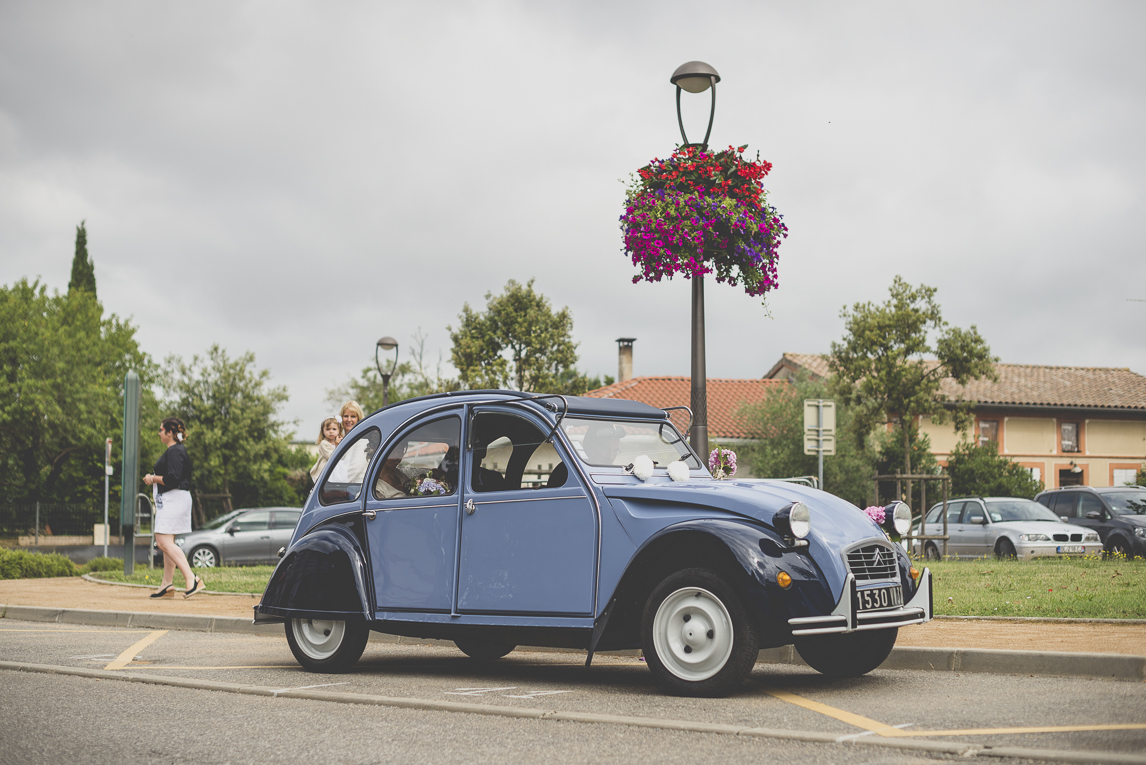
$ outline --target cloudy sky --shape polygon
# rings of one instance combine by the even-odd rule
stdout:
[[[392,334],[406,352],[420,330],[430,359],[450,359],[448,330],[466,301],[476,307],[513,277],[572,310],[583,372],[616,375],[616,337],[634,336],[637,375],[689,373],[689,283],[634,284],[617,225],[629,173],[679,143],[670,73],[685,60],[703,59],[721,72],[712,145],[747,144],[775,165],[766,186],[792,233],[781,249],[780,286],[764,307],[733,287],[707,285],[708,369],[712,377],[761,377],[784,352],[823,352],[842,335],[841,306],[885,299],[894,275],[936,287],[947,320],[977,327],[1003,362],[1124,367],[1146,374],[1146,217],[1142,210],[1146,188],[1146,4],[1127,2],[456,2],[13,2],[0,3],[0,284],[29,276],[66,291],[76,224],[85,219],[101,297],[107,310],[132,318],[143,348],[155,358],[198,355],[217,342],[234,354],[250,350],[292,397],[282,414],[308,435],[327,412],[326,392],[371,363],[376,338]],[[686,125],[699,137],[707,117],[707,95],[685,97]]]

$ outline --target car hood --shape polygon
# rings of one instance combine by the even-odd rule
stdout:
[[[867,515],[854,505],[829,493],[789,482],[753,479],[720,481],[704,480],[674,482],[654,479],[641,484],[607,485],[601,487],[607,497],[648,508],[660,504],[684,505],[718,511],[758,521],[771,526],[776,512],[797,501],[804,503],[809,509],[811,517],[811,532],[808,537],[809,551],[837,591],[847,573],[842,556],[835,552],[865,540],[886,540],[885,534]]]
[[[1008,532],[1016,534],[1035,534],[1040,533],[1049,535],[1057,533],[1079,533],[1078,526],[1064,522],[1040,521],[1008,521],[990,523],[986,528],[1001,533]]]

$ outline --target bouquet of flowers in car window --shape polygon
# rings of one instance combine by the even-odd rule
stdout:
[[[715,479],[722,480],[729,478],[736,473],[737,467],[737,456],[734,451],[717,447],[712,450],[709,456],[708,463],[710,471]]]
[[[421,477],[416,477],[410,480],[407,486],[406,493],[410,496],[443,496],[451,494],[454,489],[445,481],[428,475]]]
[[[717,152],[694,145],[679,147],[667,160],[656,159],[638,170],[630,185],[620,223],[624,233],[624,249],[641,272],[632,281],[658,281],[678,273],[690,278],[715,272],[717,281],[742,286],[748,295],[761,296],[778,285],[777,268],[778,248],[788,232],[782,216],[768,203],[761,179],[772,169],[768,161],[745,159],[743,153],[748,146],[733,147]]]

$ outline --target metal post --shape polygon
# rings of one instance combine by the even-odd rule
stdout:
[[[385,408],[388,404],[388,386],[390,375],[382,375],[383,392],[382,407]]]
[[[38,500],[36,503],[35,520],[35,528],[34,532],[35,536],[35,546],[38,547],[39,545],[39,537],[40,515],[40,503]]]
[[[104,538],[103,549],[103,557],[108,557],[108,546],[110,533],[109,528],[109,498],[110,476],[112,472],[111,463],[110,465],[112,439],[107,437],[105,447],[105,495],[103,525]]]
[[[693,417],[693,422],[690,433],[690,441],[693,448],[700,456],[702,464],[707,464],[709,450],[708,445],[706,380],[704,309],[704,291],[703,276],[697,275],[692,277],[692,334],[691,357],[691,392],[690,401]]]
[[[819,487],[822,491],[824,487],[824,452],[823,431],[824,427],[823,416],[823,399],[817,399],[818,425],[818,471]]]
[[[125,376],[124,388],[123,455],[121,502],[121,516],[124,556],[124,576],[132,575],[134,568],[134,529],[139,478],[140,402],[140,381],[137,373],[129,370]]]

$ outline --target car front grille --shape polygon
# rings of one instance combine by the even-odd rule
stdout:
[[[894,551],[883,545],[874,544],[853,550],[847,554],[846,560],[848,569],[858,581],[897,578],[897,565]]]
[[[1053,537],[1054,541],[1065,542],[1067,541],[1078,542],[1082,541],[1083,536],[1081,533],[1071,534],[1054,534]]]

